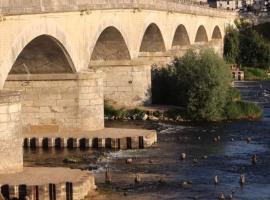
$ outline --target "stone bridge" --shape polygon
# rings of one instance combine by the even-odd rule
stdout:
[[[180,56],[189,48],[213,47],[217,52],[222,53],[224,32],[227,25],[232,24],[237,15],[232,12],[213,9],[203,6],[188,4],[183,1],[147,0],[10,0],[0,0],[0,87],[6,90],[19,90],[22,94],[22,122],[24,132],[46,132],[95,130],[104,128],[103,115],[104,97],[113,100],[120,105],[133,106],[151,102],[151,65],[167,63],[175,56]]]

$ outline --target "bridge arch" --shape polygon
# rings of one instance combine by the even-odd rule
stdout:
[[[180,24],[176,29],[174,33],[172,44],[172,47],[173,49],[178,47],[183,46],[190,45],[190,41],[188,33],[185,26],[182,24]]]
[[[95,60],[93,61],[100,60],[104,60],[102,61],[111,60],[130,60],[131,58],[130,53],[125,40],[123,36],[119,30],[113,26],[109,26],[102,31],[94,47],[90,60]]]
[[[10,74],[41,74],[62,73],[69,73],[76,72],[74,65],[68,53],[62,44],[55,38],[49,35],[44,34],[35,38],[26,45],[16,59],[10,71]]]
[[[77,71],[78,61],[77,57],[73,48],[69,42],[70,41],[64,30],[61,29],[54,21],[50,20],[45,20],[43,21],[35,22],[26,27],[24,30],[20,30],[20,34],[14,34],[14,39],[10,43],[6,44],[7,50],[5,55],[3,55],[5,59],[2,62],[0,68],[0,77],[1,75],[0,83],[0,87],[3,88],[4,83],[12,67],[19,55],[22,51],[31,41],[39,36],[43,35],[47,35],[53,38],[58,41],[58,45],[60,44],[61,48],[66,50],[65,51],[67,55],[68,53],[70,62],[72,62],[73,71]]]
[[[220,29],[218,25],[217,24],[214,28],[213,32],[212,33],[212,39],[222,39],[222,34]]]
[[[130,46],[130,41],[128,37],[127,30],[126,30],[121,22],[121,20],[116,17],[114,18],[110,17],[106,17],[102,19],[101,19],[99,24],[98,24],[95,29],[98,31],[95,31],[93,35],[91,34],[88,35],[87,42],[87,51],[89,48],[88,59],[88,63],[91,59],[99,39],[104,32],[105,31],[107,32],[111,31],[107,28],[114,29],[116,34],[116,32],[119,32],[124,41],[125,45],[126,45],[131,58],[132,58],[135,56],[131,53],[133,52]]]
[[[145,30],[142,37],[140,45],[139,52],[162,52],[166,51],[166,48],[163,36],[160,29],[156,23],[150,23]]]
[[[195,43],[206,42],[208,42],[208,38],[206,30],[204,26],[202,25],[201,24],[197,30],[195,39]]]

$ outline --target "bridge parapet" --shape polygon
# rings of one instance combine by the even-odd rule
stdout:
[[[35,14],[53,12],[63,12],[74,11],[91,12],[91,10],[116,9],[134,9],[134,11],[140,11],[140,9],[158,10],[172,12],[178,12],[197,15],[204,15],[216,17],[224,17],[233,16],[237,14],[231,11],[223,10],[219,10],[202,5],[194,3],[184,0],[173,1],[159,0],[35,0],[31,1],[27,0],[1,0],[0,13],[4,15],[31,14]]]

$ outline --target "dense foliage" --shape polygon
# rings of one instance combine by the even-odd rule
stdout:
[[[207,49],[208,50],[202,50],[199,54],[193,51],[189,51],[181,58],[176,58],[173,63],[166,68],[158,69],[160,68],[153,69],[152,91],[153,95],[153,102],[159,104],[167,104],[181,106],[186,108],[187,114],[190,119],[197,120],[204,120],[211,121],[220,120],[222,117],[224,107],[227,101],[227,96],[231,81],[229,69],[226,65],[222,58],[221,58],[211,50]]]
[[[236,29],[232,27],[228,27],[224,40],[224,56],[227,62],[230,63],[237,63],[238,59],[239,51],[239,31]]]
[[[257,68],[270,69],[270,42],[261,35],[254,27],[247,23],[242,22],[240,23],[236,23],[237,27],[235,28],[229,27],[226,34],[225,38],[224,51],[224,56],[228,63],[236,63],[242,66],[247,67],[253,67]]]
[[[270,41],[270,23],[268,22],[269,23],[265,23],[254,26],[254,29],[266,39]]]

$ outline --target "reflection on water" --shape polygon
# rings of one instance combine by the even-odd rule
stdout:
[[[138,199],[142,200],[159,199],[182,199],[180,200],[197,199],[206,200],[217,199],[218,193],[223,192],[227,195],[234,193],[234,199],[241,200],[270,200],[270,172],[269,168],[270,164],[270,109],[265,109],[264,113],[265,117],[261,120],[256,122],[240,122],[204,125],[182,126],[159,124],[153,124],[145,122],[128,122],[122,123],[114,122],[107,125],[117,127],[131,127],[154,128],[158,130],[158,143],[153,148],[141,150],[113,151],[105,150],[81,150],[67,151],[69,150],[57,151],[54,150],[46,152],[39,150],[35,151],[25,150],[25,160],[26,165],[31,166],[41,165],[46,166],[62,166],[85,169],[94,170],[100,195],[89,198],[98,200],[105,199],[119,200],[124,199]],[[108,166],[112,174],[112,184],[108,185],[104,183],[104,170]],[[68,164],[63,163],[63,158],[70,157],[77,159],[78,163]],[[246,178],[246,184],[241,188],[239,184],[239,178],[240,174],[245,174]],[[192,181],[192,186],[184,189],[181,185],[183,180],[188,180]],[[258,156],[258,162],[255,166],[251,164],[251,157],[254,153]],[[139,174],[142,178],[142,182],[138,184],[134,184],[134,180],[135,174]],[[220,185],[214,186],[213,179],[216,174],[220,179]],[[179,159],[182,152],[187,153],[187,160],[183,161]],[[127,158],[133,158],[133,164],[128,164],[125,162]],[[248,136],[252,137],[252,143],[247,143],[245,139]],[[220,136],[221,140],[215,143],[213,139]],[[161,176],[167,183],[159,183]],[[196,158],[198,162],[192,162]],[[205,156],[209,157],[206,159],[202,158]]]

